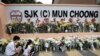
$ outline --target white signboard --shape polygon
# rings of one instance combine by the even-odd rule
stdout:
[[[25,22],[28,18],[32,18],[31,19],[34,23],[37,18],[41,20],[45,19],[43,18],[48,18],[49,20],[53,20],[51,19],[56,18],[56,20],[60,20],[61,18],[65,18],[65,20],[69,20],[67,19],[72,18],[74,20],[76,20],[78,18],[82,20],[83,22],[84,19],[88,19],[89,20],[93,18],[96,18],[97,22],[100,22],[99,19],[100,21],[100,6],[98,5],[92,5],[94,6],[90,5],[29,5],[23,4],[25,5],[8,5],[7,8],[7,14],[8,22],[12,22],[10,21],[14,19],[17,20],[22,20],[22,22]]]

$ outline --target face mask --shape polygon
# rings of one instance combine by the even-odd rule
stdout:
[[[16,40],[15,43],[20,43],[20,41]]]

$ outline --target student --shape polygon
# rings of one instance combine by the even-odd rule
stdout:
[[[34,39],[34,48],[35,52],[38,52],[40,49],[40,40],[41,39],[38,38]]]
[[[16,46],[18,42],[20,39],[20,37],[18,36],[14,36],[13,41],[12,41],[9,43],[8,44],[6,47],[5,52],[6,56],[15,56],[16,55],[19,50],[20,52],[19,48],[16,48]]]
[[[32,40],[28,40],[24,48],[24,52],[23,55],[26,56],[31,56],[31,53],[30,52],[32,48],[31,46],[32,42]]]
[[[47,41],[45,41],[45,50],[47,53],[49,46],[49,42]]]

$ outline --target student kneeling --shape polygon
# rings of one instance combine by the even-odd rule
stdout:
[[[19,36],[14,36],[13,41],[12,41],[9,43],[8,44],[6,47],[5,52],[6,56],[16,56],[16,53],[17,55],[19,51],[20,53],[21,48],[16,48],[17,43],[19,42],[20,38]]]

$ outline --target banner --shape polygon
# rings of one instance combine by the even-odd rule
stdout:
[[[99,21],[100,23],[99,19],[100,21],[100,6],[94,6],[90,5],[92,6],[86,5],[8,5],[7,8],[7,15],[8,23],[9,23],[13,20],[18,20],[24,22],[29,18],[31,19],[31,21],[35,22],[35,21],[37,18],[41,20],[45,19],[43,18],[48,18],[49,20],[53,20],[51,19],[56,18],[56,20],[61,20],[59,19],[64,18],[66,20],[70,18],[74,18],[72,19],[75,20],[78,18],[82,20],[82,21],[86,19],[91,20],[89,19],[96,18],[98,23]]]

